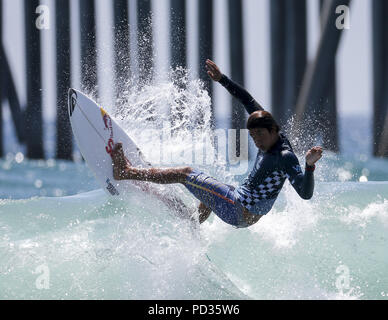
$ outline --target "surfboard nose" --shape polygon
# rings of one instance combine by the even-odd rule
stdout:
[[[71,117],[73,112],[76,105],[77,99],[77,93],[75,89],[71,88],[69,88],[68,93],[68,107],[69,117]]]

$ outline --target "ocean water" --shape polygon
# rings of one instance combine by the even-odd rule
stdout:
[[[22,152],[10,152],[0,162],[0,299],[387,299],[388,295],[388,160],[371,158],[369,125],[356,117],[341,119],[341,155],[326,152],[317,167],[315,193],[311,201],[301,200],[290,184],[286,183],[272,211],[250,228],[236,229],[224,223],[213,214],[202,226],[179,217],[161,201],[139,191],[118,199],[111,198],[99,187],[86,164],[80,160],[73,162],[49,160],[34,161],[25,159]],[[134,129],[149,127],[163,131],[163,125],[169,118],[151,116],[167,106],[172,107],[172,114],[177,116],[174,129],[175,134],[163,141],[175,160],[188,148],[187,139],[194,130],[199,136],[208,137],[210,133],[209,98],[197,81],[188,81],[184,92],[170,82],[145,88],[139,93],[123,91],[122,103],[126,108],[107,108],[137,140],[147,157],[156,159],[154,141],[148,137],[135,135]],[[223,181],[237,185],[245,175],[234,176],[229,172],[226,159],[219,158],[211,165],[204,165],[200,168]],[[182,188],[183,200],[193,209],[198,203]]]

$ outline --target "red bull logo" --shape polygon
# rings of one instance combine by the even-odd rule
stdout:
[[[105,130],[109,130],[110,134],[110,136],[106,146],[106,151],[110,156],[114,146],[113,134],[112,121],[110,117],[103,108],[100,108],[101,112],[101,113],[105,127]]]
[[[111,120],[110,118],[106,113],[103,117],[104,124],[107,130],[108,128],[108,130],[111,129]]]

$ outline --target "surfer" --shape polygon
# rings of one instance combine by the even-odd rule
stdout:
[[[240,101],[250,115],[247,122],[247,128],[252,139],[259,150],[252,170],[241,186],[236,188],[230,185],[221,182],[191,167],[159,168],[133,168],[124,154],[121,143],[116,144],[112,153],[113,167],[113,175],[116,180],[123,180],[127,179],[145,181],[162,184],[168,184],[181,183],[201,202],[199,206],[199,223],[204,222],[209,216],[212,211],[225,222],[238,228],[247,227],[255,223],[264,215],[270,211],[287,178],[300,197],[307,200],[312,197],[314,190],[314,176],[315,164],[322,156],[322,148],[318,146],[311,148],[306,154],[305,172],[303,173],[298,160],[286,136],[281,131],[273,116],[263,108],[246,90],[223,74],[213,61],[207,59],[206,64],[207,72],[211,79],[225,87],[229,93]]]

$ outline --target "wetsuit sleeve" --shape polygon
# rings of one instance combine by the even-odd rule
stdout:
[[[221,78],[219,81],[220,84],[226,88],[231,95],[239,100],[244,106],[247,112],[250,114],[256,111],[263,110],[265,109],[246,91],[246,90],[238,84],[224,75],[223,74]]]
[[[285,171],[288,179],[295,190],[296,190],[300,197],[306,200],[310,199],[313,195],[314,189],[314,179],[313,168],[306,165],[306,169],[304,175],[303,173],[298,160],[296,156],[293,152],[289,151],[284,151],[282,154],[282,159]]]

